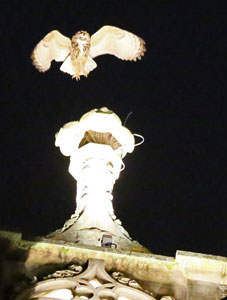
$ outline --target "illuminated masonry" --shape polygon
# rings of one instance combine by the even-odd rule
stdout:
[[[137,242],[133,242],[114,214],[112,203],[112,190],[115,182],[118,178],[123,165],[122,159],[127,153],[133,151],[135,143],[133,134],[121,124],[120,119],[111,111],[105,108],[95,109],[83,116],[80,121],[66,124],[56,135],[56,144],[64,155],[70,156],[69,172],[77,181],[76,212],[60,232],[53,233],[50,238],[63,241],[76,242],[93,246],[112,247],[120,249],[146,251]],[[112,272],[112,276],[106,272],[104,260],[90,258],[88,267],[83,273],[80,265],[72,265],[67,269],[55,272],[49,275],[17,296],[15,300],[37,299],[42,300],[62,300],[81,299],[104,300],[155,300],[151,292],[143,289],[137,281],[118,271]],[[175,298],[164,296],[161,300],[170,300]]]
[[[227,297],[227,258],[187,252],[177,251],[175,258],[154,255],[138,243],[132,240],[116,218],[112,204],[112,194],[113,186],[124,166],[122,159],[128,152],[132,152],[135,146],[134,135],[122,125],[120,119],[111,111],[106,108],[92,110],[83,116],[80,121],[68,123],[56,134],[56,144],[64,155],[70,156],[69,171],[77,181],[76,211],[66,223],[63,228],[45,237],[41,237],[32,241],[25,241],[21,235],[7,232],[0,232],[0,236],[10,241],[9,248],[16,252],[24,251],[26,259],[22,257],[20,263],[24,267],[17,270],[20,280],[16,281],[12,278],[12,284],[10,290],[14,300],[69,300],[73,299],[110,300],[218,300]]]
[[[134,136],[127,128],[123,126],[118,116],[111,111],[104,107],[100,109],[95,109],[87,113],[78,121],[68,123],[64,125],[56,135],[56,146],[60,147],[61,152],[65,155],[70,156],[69,173],[76,179],[77,183],[76,212],[65,224],[62,230],[51,235],[53,239],[63,239],[74,242],[78,241],[82,243],[86,241],[86,244],[90,241],[92,245],[100,246],[100,242],[104,236],[111,236],[113,244],[123,249],[129,245],[140,246],[138,243],[132,241],[125,229],[121,226],[121,222],[115,216],[112,203],[113,196],[112,195],[113,186],[124,166],[122,159],[128,152],[133,152],[135,145]]]
[[[89,261],[89,266],[83,273],[76,275],[82,271],[81,266],[70,266],[72,270],[68,270],[68,275],[66,270],[62,271],[58,271],[47,277],[49,278],[54,278],[42,281],[21,293],[15,300],[26,300],[30,299],[43,300],[69,300],[73,299],[110,300],[157,300],[149,292],[145,292],[136,281],[124,276],[124,274],[117,272],[113,272],[111,277],[105,270],[104,261],[100,260],[93,260],[95,259]],[[163,300],[174,300],[174,298],[169,296],[165,296],[160,299]],[[74,271],[72,271],[74,267]]]

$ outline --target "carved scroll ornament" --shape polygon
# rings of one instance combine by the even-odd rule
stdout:
[[[83,272],[78,275],[74,275],[82,271],[82,268],[74,265],[67,270],[57,271],[45,278],[52,278],[39,282],[27,289],[15,298],[15,300],[27,300],[31,299],[36,300],[80,300],[84,299],[97,300],[157,300],[152,295],[143,290],[141,286],[136,281],[124,276],[124,274],[119,272],[114,272],[111,277],[105,270],[104,265],[104,261],[93,259],[89,261],[89,267]],[[161,297],[161,300],[173,300],[175,299],[169,296]]]

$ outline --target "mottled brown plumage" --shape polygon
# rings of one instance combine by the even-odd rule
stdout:
[[[32,58],[34,66],[41,72],[45,72],[50,68],[52,60],[59,61],[63,61],[60,70],[69,74],[74,78],[79,79],[81,75],[86,76],[90,73],[89,72],[96,68],[97,65],[93,59],[98,56],[106,54],[111,54],[122,60],[131,60],[135,61],[143,56],[145,51],[145,42],[137,36],[129,32],[113,26],[104,26],[90,37],[90,35],[85,31],[79,31],[73,36],[71,40],[63,35],[59,31],[54,30],[47,34],[37,45],[33,51],[31,58]]]

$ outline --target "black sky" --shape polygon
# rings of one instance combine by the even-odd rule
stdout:
[[[62,226],[73,212],[75,205],[76,184],[67,171],[69,161],[54,145],[54,135],[64,123],[79,119],[85,112],[105,105],[119,115],[122,120],[132,111],[126,125],[132,132],[142,134],[146,142],[124,158],[126,166],[114,188],[114,205],[116,213],[131,236],[155,253],[174,256],[176,250],[182,250],[227,256],[226,150],[226,132],[225,123],[227,108],[224,97],[227,93],[226,82],[226,16],[227,4],[223,1],[152,1],[72,0],[1,1],[1,42],[0,71],[2,84],[0,97],[1,105],[1,185],[0,224],[2,229],[24,232],[29,235],[44,235]],[[78,30],[86,30],[92,34],[105,24],[117,26],[137,34],[146,41],[147,51],[143,59],[137,63],[121,61],[110,55],[96,58],[98,66],[88,77],[77,82],[58,70],[60,65],[56,62],[47,73],[41,74],[31,64],[30,55],[34,46],[48,32],[55,29],[70,37]]]

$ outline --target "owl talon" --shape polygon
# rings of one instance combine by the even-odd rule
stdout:
[[[80,80],[80,75],[76,75],[76,74],[72,76],[72,79],[76,79],[76,81]]]

